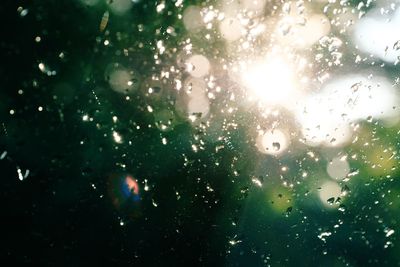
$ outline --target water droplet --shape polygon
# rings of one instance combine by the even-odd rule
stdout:
[[[387,229],[385,230],[386,234],[386,237],[388,237],[394,234],[396,232],[392,229]]]
[[[290,215],[291,211],[292,213],[293,207],[288,207],[286,210],[286,215]]]
[[[273,142],[272,144],[274,151],[279,151],[280,149],[280,143],[278,142]]]
[[[291,2],[287,2],[283,4],[282,9],[282,10],[285,14],[289,14],[291,10]]]
[[[109,17],[109,13],[107,10],[103,15],[102,19],[101,20],[99,28],[100,32],[104,31],[104,30],[106,27],[108,23]]]
[[[361,82],[357,82],[359,83],[354,83],[351,87],[351,88],[353,92],[357,92],[362,84]]]
[[[122,136],[117,132],[113,131],[113,138],[116,143],[122,143]]]
[[[145,183],[144,187],[144,191],[149,191],[149,187],[147,179],[144,179],[144,183]]]
[[[233,237],[230,241],[229,239],[229,244],[232,246],[238,245],[236,244],[243,242],[241,240],[237,239],[236,240],[237,236],[235,234],[234,239]]]
[[[387,241],[384,246],[385,249],[389,247],[393,247],[393,242],[389,241]]]
[[[346,195],[350,192],[350,188],[346,185],[344,185],[341,190],[342,195]]]
[[[22,17],[26,16],[29,12],[29,10],[27,9],[22,8],[24,7],[18,7],[17,11],[18,11],[20,16]]]
[[[331,197],[327,199],[328,204],[333,205],[335,201],[335,197]]]
[[[393,46],[393,49],[397,51],[398,50],[400,49],[400,40],[399,40],[395,42]]]
[[[258,179],[257,177],[253,177],[252,180],[252,181],[256,186],[261,187],[262,187],[262,180]]]
[[[287,23],[284,23],[280,25],[279,29],[280,33],[284,36],[288,34],[289,33],[291,29],[291,25]]]
[[[30,171],[27,169],[24,174],[23,174],[21,169],[18,166],[17,169],[18,179],[21,181],[25,179],[29,176]]]
[[[332,233],[327,231],[328,232],[322,232],[322,233],[318,235],[318,238],[322,240],[324,242],[326,242],[326,237],[328,237],[332,235]]]
[[[158,86],[154,86],[149,88],[149,93],[156,93],[156,94],[160,93],[162,89],[160,89],[162,88]]]
[[[7,151],[4,151],[0,156],[0,160],[3,160],[7,155]]]

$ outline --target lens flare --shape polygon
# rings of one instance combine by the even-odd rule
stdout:
[[[109,178],[109,192],[112,202],[115,207],[124,217],[131,218],[138,218],[141,214],[141,204],[140,187],[138,182],[132,175],[128,174],[112,174]]]

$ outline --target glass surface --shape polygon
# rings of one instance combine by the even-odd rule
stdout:
[[[400,198],[399,164],[400,102],[400,3],[396,0],[293,0],[213,0],[207,1],[185,0],[42,0],[38,1],[3,1],[0,5],[1,32],[0,97],[0,155],[2,243],[1,258],[3,263],[28,263],[42,266],[400,266],[399,226]]]

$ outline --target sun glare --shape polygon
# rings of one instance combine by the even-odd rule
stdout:
[[[283,106],[289,102],[289,99],[295,90],[294,79],[294,74],[289,64],[279,57],[268,57],[263,61],[257,62],[249,67],[247,71],[244,72],[242,79],[244,85],[254,93],[254,96],[251,93],[251,97],[257,97],[261,101],[264,103]]]

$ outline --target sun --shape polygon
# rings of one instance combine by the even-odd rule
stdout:
[[[293,96],[296,89],[294,72],[289,63],[284,60],[284,58],[277,56],[270,56],[260,60],[249,64],[248,68],[243,72],[242,79],[243,85],[247,88],[251,90],[250,95],[257,98],[260,101],[264,103],[284,106],[291,102],[291,97]]]

